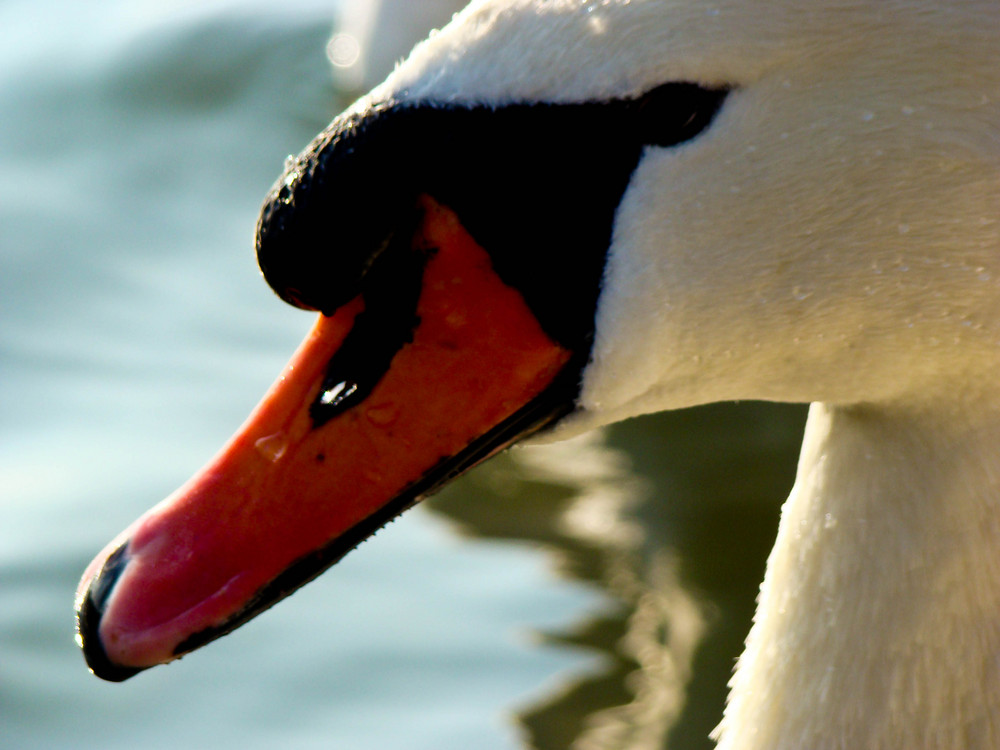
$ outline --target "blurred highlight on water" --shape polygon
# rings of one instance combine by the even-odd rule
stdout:
[[[290,0],[279,5],[247,0],[108,2],[98,8],[58,0],[12,0],[0,7],[0,387],[0,746],[14,748],[272,748],[560,748],[633,750],[709,748],[707,733],[720,716],[727,678],[747,630],[781,500],[790,485],[804,412],[800,408],[758,404],[713,407],[635,420],[561,445],[513,450],[470,474],[378,535],[330,572],[252,624],[183,661],[112,686],[89,676],[73,642],[71,607],[77,577],[94,554],[132,519],[184,481],[239,425],[311,325],[311,316],[279,303],[252,264],[252,234],[259,204],[288,153],[295,153],[351,99],[379,80],[415,41],[448,20],[461,1]]]

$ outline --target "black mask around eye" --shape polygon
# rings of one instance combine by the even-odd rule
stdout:
[[[593,317],[615,212],[645,146],[671,147],[694,139],[710,125],[730,90],[688,83],[665,83],[636,98],[568,104],[513,104],[497,107],[448,104],[391,102],[334,121],[291,165],[269,194],[258,226],[257,255],[265,279],[289,303],[329,314],[362,291],[365,276],[394,233],[406,227],[417,195],[425,192],[454,210],[470,233],[488,251],[500,276],[521,292],[551,337],[573,350],[588,348],[593,335]]]

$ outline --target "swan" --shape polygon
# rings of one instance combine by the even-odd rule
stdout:
[[[178,657],[242,624],[333,563],[379,526],[445,482],[523,436],[555,440],[636,415],[718,401],[752,399],[811,403],[795,484],[785,504],[751,628],[715,738],[723,750],[827,748],[1000,748],[1000,169],[1000,6],[994,0],[714,0],[478,0],[455,17],[293,159],[267,198],[258,228],[257,256],[265,277],[282,299],[324,313],[281,377],[232,442],[191,481],[120,534],[86,570],[77,593],[78,637],[92,671],[114,681]]]

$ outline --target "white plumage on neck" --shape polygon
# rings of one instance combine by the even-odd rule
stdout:
[[[732,684],[732,696],[720,732],[723,749],[862,748],[986,749],[1000,746],[1000,505],[1000,416],[996,408],[969,404],[921,411],[872,407],[832,408],[814,404],[810,413],[796,484],[784,507],[778,535],[761,592],[756,620]]]

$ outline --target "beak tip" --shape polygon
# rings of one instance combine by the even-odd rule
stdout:
[[[103,614],[110,595],[127,562],[126,550],[127,542],[119,546],[109,554],[98,573],[85,583],[78,597],[76,612],[76,640],[82,651],[89,669],[96,677],[113,682],[121,682],[140,672],[143,668],[121,666],[112,661],[105,648],[99,632]]]
[[[143,668],[125,667],[112,662],[105,649],[99,631],[102,614],[95,601],[89,588],[77,610],[77,641],[82,650],[88,667],[95,676],[110,682],[123,682],[143,670]]]

